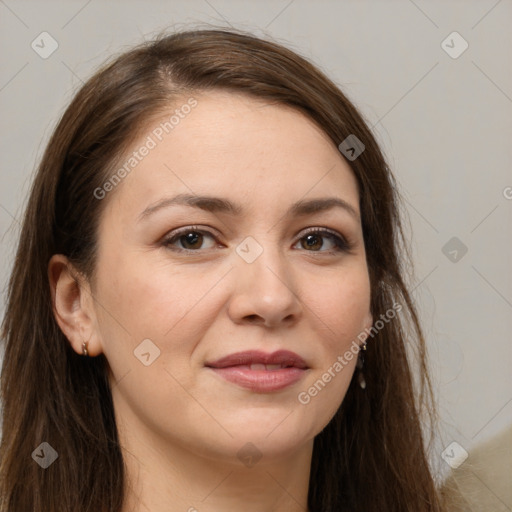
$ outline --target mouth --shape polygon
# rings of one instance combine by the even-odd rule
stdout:
[[[302,378],[308,369],[308,367],[303,359],[295,353],[285,350],[281,350],[270,354],[258,351],[250,351],[235,353],[211,362],[204,363],[206,367],[225,380],[232,383],[255,392],[268,392],[281,390],[294,384]]]

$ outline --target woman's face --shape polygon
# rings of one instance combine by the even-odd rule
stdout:
[[[101,217],[96,275],[93,288],[95,321],[89,349],[93,355],[103,351],[109,363],[115,412],[119,427],[149,447],[175,446],[207,457],[233,459],[254,451],[271,460],[305,446],[324,428],[342,402],[356,365],[356,357],[343,357],[363,330],[370,326],[370,286],[360,219],[358,190],[354,176],[334,144],[313,122],[297,111],[233,93],[211,92],[194,96],[197,102],[194,108],[180,110],[179,120],[163,131],[161,122],[168,121],[174,110],[151,125],[126,158],[138,158],[131,171],[100,200],[108,201]]]

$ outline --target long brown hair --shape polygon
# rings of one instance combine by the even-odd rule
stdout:
[[[376,140],[355,107],[332,81],[305,59],[280,44],[234,30],[209,29],[184,31],[160,36],[125,53],[106,64],[82,86],[63,115],[48,144],[33,183],[8,290],[6,314],[1,329],[6,351],[1,378],[3,428],[0,455],[0,512],[116,512],[122,508],[125,485],[123,460],[118,439],[105,357],[84,358],[76,354],[54,320],[47,270],[51,255],[62,253],[89,279],[94,275],[98,224],[105,202],[95,198],[94,189],[100,188],[150,118],[168,110],[184,94],[220,88],[295,107],[316,122],[337,146],[350,134],[364,142],[364,153],[349,163],[359,185],[363,232],[371,283],[371,310],[376,320],[398,303],[403,306],[402,313],[379,329],[367,345],[364,370],[367,385],[364,392],[353,378],[342,404],[332,421],[315,437],[308,500],[310,512],[444,511],[428,461],[428,448],[433,438],[425,439],[421,427],[433,435],[436,415],[426,358],[425,343],[414,306],[403,279],[408,255],[401,226],[396,184]],[[44,470],[32,460],[32,452],[44,441],[57,450],[59,461]],[[407,356],[415,355],[415,374]]]

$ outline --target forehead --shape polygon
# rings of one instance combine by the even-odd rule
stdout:
[[[222,91],[193,94],[193,102],[187,97],[183,97],[158,118],[151,121],[121,161],[119,168],[124,165],[129,171],[116,187],[113,204],[124,209],[143,209],[164,196],[180,193],[231,196],[238,203],[245,203],[250,210],[256,206],[276,202],[295,202],[303,196],[338,192],[357,209],[357,183],[350,168],[326,133],[313,121],[301,112],[288,106],[245,95]],[[189,109],[183,105],[195,105]]]

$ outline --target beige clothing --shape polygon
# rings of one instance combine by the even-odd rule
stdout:
[[[453,470],[446,482],[442,492],[451,495],[449,488],[450,484],[456,486],[464,499],[458,498],[452,508],[453,512],[512,512],[512,425],[510,428],[486,442],[472,449],[468,457],[458,468]]]

